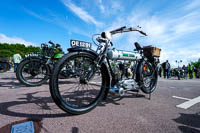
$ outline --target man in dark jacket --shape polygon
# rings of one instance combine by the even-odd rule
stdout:
[[[169,77],[169,75],[170,65],[167,59],[166,62],[163,63],[162,66],[164,70],[164,78],[166,78],[166,75],[168,79]]]

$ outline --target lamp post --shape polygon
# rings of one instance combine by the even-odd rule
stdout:
[[[178,69],[179,67],[179,63],[182,63],[182,60],[179,61],[177,60],[174,62],[178,63]]]

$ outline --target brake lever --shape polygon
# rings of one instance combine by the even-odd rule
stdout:
[[[147,34],[145,32],[141,31],[139,31],[142,35],[147,36]]]

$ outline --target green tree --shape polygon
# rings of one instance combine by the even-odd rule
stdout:
[[[24,57],[24,55],[32,52],[38,52],[40,51],[40,47],[30,46],[27,47],[23,44],[12,44],[4,43],[0,43],[0,57],[4,58],[7,57],[11,57],[16,53],[20,52],[22,53],[22,57]]]
[[[199,68],[200,66],[200,59],[199,57],[198,61],[194,62],[191,62],[191,64],[197,68]]]

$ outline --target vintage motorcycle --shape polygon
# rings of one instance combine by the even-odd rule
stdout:
[[[115,88],[120,90],[119,92],[122,96],[126,91],[130,91],[141,90],[147,94],[151,94],[155,90],[157,85],[159,65],[159,54],[154,56],[151,50],[147,50],[146,48],[142,48],[136,41],[135,45],[136,49],[135,51],[128,51],[118,50],[114,48],[111,40],[113,35],[126,32],[136,31],[146,36],[146,33],[142,32],[139,27],[133,28],[135,27],[126,28],[125,26],[118,29],[108,32],[103,32],[100,34],[95,34],[93,37],[93,41],[98,47],[96,51],[94,51],[87,47],[82,47],[88,45],[88,43],[84,43],[76,40],[71,41],[71,46],[80,46],[78,47],[73,47],[68,49],[69,53],[63,56],[56,64],[49,82],[51,95],[53,99],[57,106],[66,112],[73,114],[82,114],[87,112],[95,108],[98,103],[103,99],[106,99],[108,93],[111,88]],[[77,76],[70,78],[58,78],[63,69],[66,69],[67,65],[71,65],[73,69]]]
[[[51,44],[51,46],[48,45],[43,43],[41,45],[41,52],[37,53],[31,53],[25,56],[26,58],[20,62],[19,66],[17,67],[16,76],[19,81],[23,84],[27,86],[38,86],[46,82],[49,78],[55,62],[63,56],[63,54],[58,53],[58,51],[62,51],[60,44],[54,44],[53,42],[49,41],[49,44]]]

